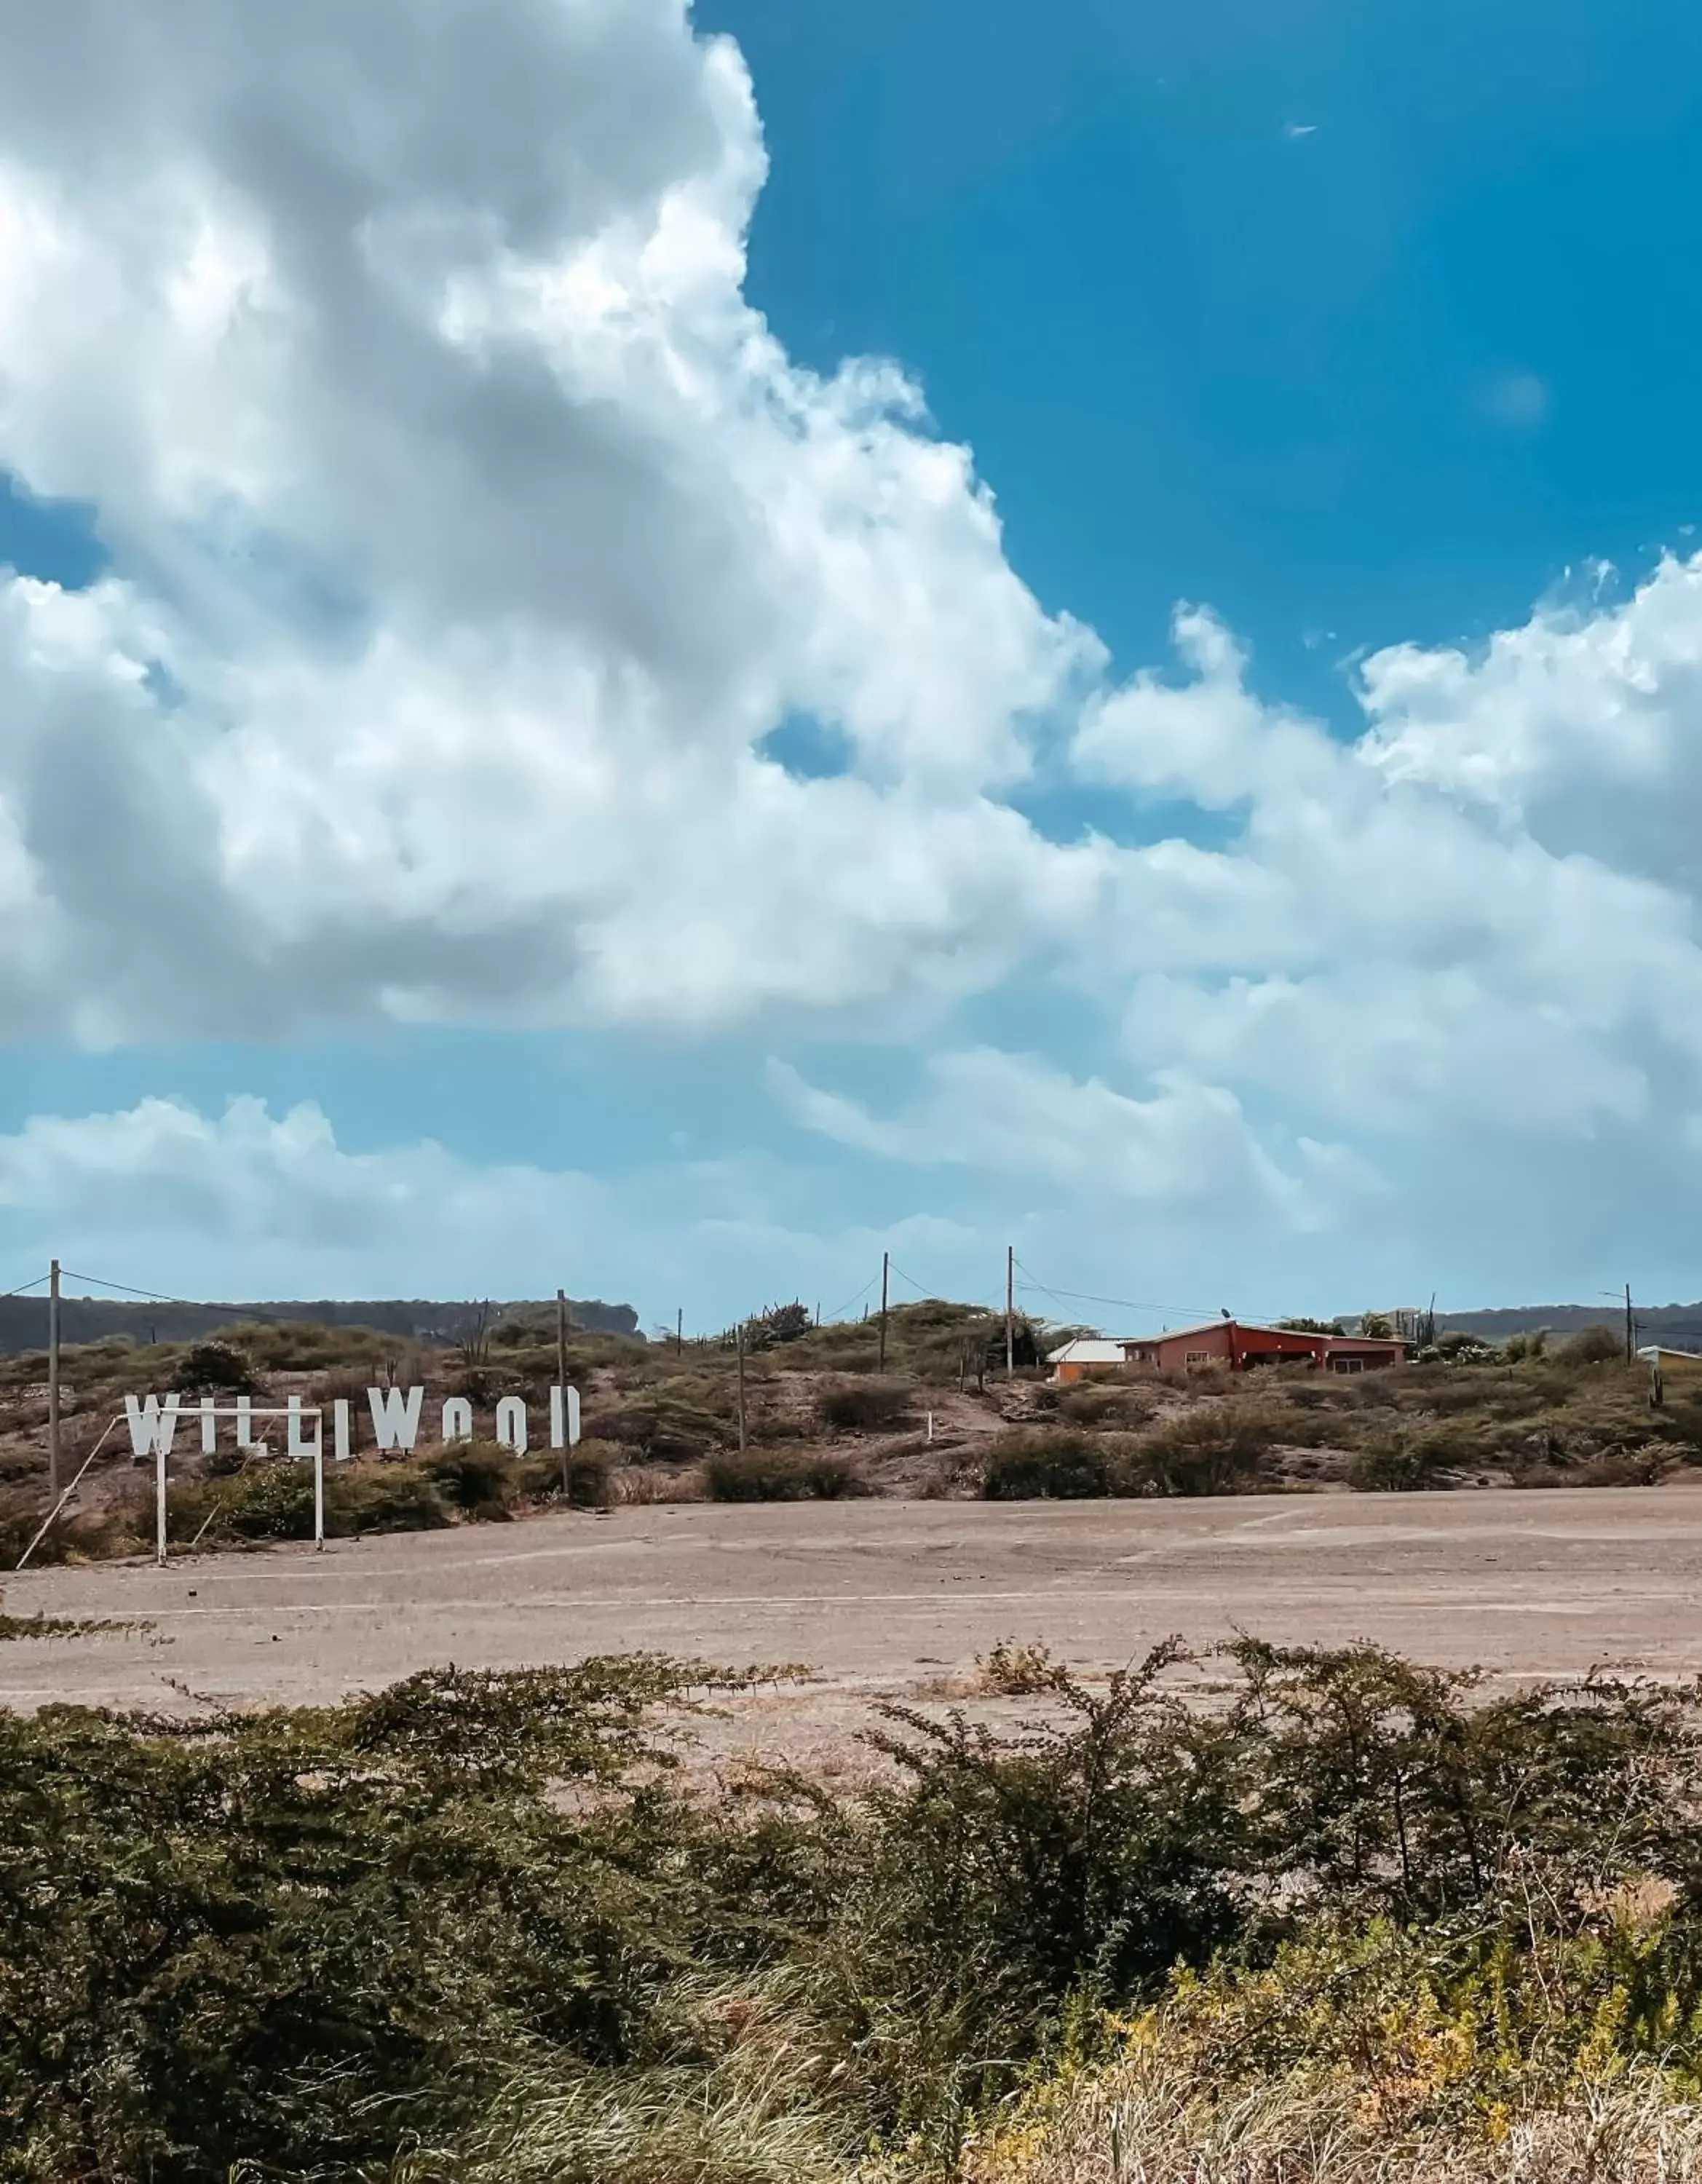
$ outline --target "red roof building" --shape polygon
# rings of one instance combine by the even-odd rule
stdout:
[[[1121,1345],[1128,1362],[1171,1371],[1210,1369],[1243,1371],[1275,1364],[1299,1364],[1348,1374],[1391,1368],[1405,1361],[1405,1345],[1399,1340],[1332,1334],[1243,1323],[1228,1318],[1151,1337],[1127,1340]]]

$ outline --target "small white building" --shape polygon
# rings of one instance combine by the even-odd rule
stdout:
[[[1657,1345],[1641,1347],[1636,1352],[1637,1360],[1650,1368],[1652,1382],[1657,1390],[1668,1375],[1676,1375],[1683,1379],[1690,1379],[1702,1373],[1702,1354],[1673,1349]]]
[[[1118,1341],[1086,1337],[1075,1339],[1048,1355],[1047,1362],[1052,1368],[1051,1379],[1060,1382],[1074,1381],[1097,1374],[1121,1373],[1128,1362],[1123,1345]]]

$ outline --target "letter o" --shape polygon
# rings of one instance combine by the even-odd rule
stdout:
[[[446,1398],[442,1407],[442,1440],[446,1444],[472,1440],[474,1432],[472,1407],[470,1400],[460,1396]]]
[[[518,1454],[524,1454],[527,1447],[527,1423],[526,1405],[521,1398],[511,1396],[502,1399],[496,1407],[496,1437],[498,1443]]]

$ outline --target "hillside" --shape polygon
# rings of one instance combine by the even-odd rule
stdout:
[[[1511,1335],[1543,1330],[1563,1335],[1607,1320],[1622,1328],[1622,1311],[1610,1296],[1594,1305],[1542,1305],[1438,1314],[1440,1328],[1468,1332],[1499,1344]],[[1655,1306],[1633,1302],[1638,1342],[1659,1343],[1702,1351],[1702,1301]]]
[[[1003,1320],[977,1308],[932,1301],[890,1313],[884,1364],[875,1322],[799,1328],[785,1316],[751,1323],[743,1370],[730,1339],[649,1345],[630,1334],[576,1332],[569,1341],[569,1376],[581,1393],[584,1439],[567,1474],[542,1446],[557,1358],[552,1312],[518,1313],[456,1345],[297,1320],[225,1327],[213,1344],[104,1342],[68,1348],[62,1373],[65,1475],[108,1438],[43,1555],[144,1552],[153,1535],[152,1481],[132,1461],[122,1416],[125,1394],[249,1395],[259,1404],[349,1402],[358,1461],[332,1473],[327,1515],[332,1533],[405,1529],[522,1514],[562,1497],[592,1505],[825,1499],[849,1496],[989,1500],[1536,1485],[1655,1485],[1702,1466],[1702,1390],[1672,1384],[1655,1409],[1646,1369],[1627,1367],[1603,1329],[1549,1347],[1521,1341],[1353,1378],[1274,1369],[1250,1376],[1143,1373],[1060,1388],[1046,1378],[1043,1328],[1020,1323],[1016,1373],[1004,1375]],[[304,1536],[312,1521],[307,1468],[235,1451],[228,1426],[211,1456],[185,1429],[172,1454],[171,1537],[186,1546]],[[46,1362],[38,1349],[0,1365],[0,1564],[15,1557],[46,1513]],[[367,1390],[376,1385],[423,1389],[418,1444],[408,1459],[375,1448]],[[494,1446],[497,1404],[508,1396],[526,1404],[531,1449],[517,1456]],[[453,1396],[471,1407],[475,1445],[442,1442],[442,1404]]]

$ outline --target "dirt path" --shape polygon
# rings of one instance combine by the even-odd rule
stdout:
[[[162,1709],[333,1699],[435,1663],[485,1667],[570,1660],[593,1652],[648,1647],[729,1663],[807,1662],[819,1682],[741,1700],[720,1742],[816,1758],[843,1750],[874,1694],[946,1697],[999,1637],[1038,1638],[1088,1671],[1121,1665],[1172,1631],[1205,1642],[1240,1628],[1282,1641],[1330,1643],[1367,1636],[1430,1663],[1482,1665],[1501,1680],[1578,1672],[1597,1663],[1671,1676],[1702,1672],[1702,1491],[1624,1490],[993,1505],[883,1502],[741,1507],[683,1505],[460,1530],[174,1562],[30,1572],[5,1581],[8,1613],[146,1620],[151,1630],[0,1645],[0,1703],[30,1707],[57,1700]]]

